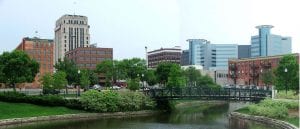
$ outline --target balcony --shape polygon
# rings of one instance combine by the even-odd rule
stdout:
[[[258,73],[254,72],[256,73],[250,73],[250,76],[254,78],[258,77]]]
[[[255,64],[250,64],[250,68],[253,69],[257,69],[259,67]]]
[[[229,65],[229,69],[233,71],[235,71],[237,69],[236,65]]]

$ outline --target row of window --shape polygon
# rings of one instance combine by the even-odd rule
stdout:
[[[65,19],[64,21],[64,25],[65,23],[70,24],[88,24],[84,21],[80,20],[68,20],[67,23]]]

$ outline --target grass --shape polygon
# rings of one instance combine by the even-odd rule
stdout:
[[[299,117],[291,116],[287,116],[289,117],[278,119],[281,120],[282,120],[289,123],[294,125],[298,127],[299,127],[299,119],[300,121]],[[250,113],[252,112],[250,112],[248,107],[243,107],[245,108],[241,108],[235,111],[237,112],[245,114],[254,115]]]
[[[54,115],[71,114],[82,113],[85,111],[75,110],[70,109],[63,107],[53,107],[39,106],[31,104],[19,103],[14,103],[0,102],[0,119],[19,118],[27,117],[44,116]]]
[[[295,96],[295,91],[288,91],[286,95],[286,92],[282,90],[283,91],[278,92],[275,97],[277,99],[288,99],[299,100],[299,93],[298,95],[296,94]]]

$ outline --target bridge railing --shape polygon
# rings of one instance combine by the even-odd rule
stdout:
[[[256,89],[249,89],[229,88],[224,88],[214,89],[210,88],[192,87],[186,87],[184,88],[172,88],[156,89],[152,89],[145,91],[145,94],[153,98],[166,99],[172,99],[189,98],[193,98],[198,99],[196,98],[203,99],[230,99],[243,100],[262,99],[266,97],[270,97],[271,96],[271,92],[270,90]]]

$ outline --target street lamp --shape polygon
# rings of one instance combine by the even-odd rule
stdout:
[[[287,94],[287,80],[285,80],[286,82],[285,89],[286,87],[286,96]],[[288,70],[286,67],[284,70],[284,71],[287,75]]]
[[[78,96],[80,96],[80,84],[77,86],[77,94],[78,94]],[[78,70],[79,78],[80,78],[80,73],[82,71]],[[80,79],[79,80],[80,80]],[[79,82],[80,83],[80,82]]]

